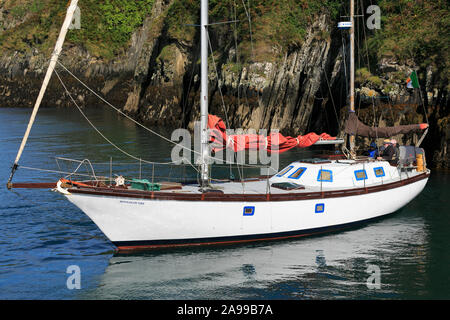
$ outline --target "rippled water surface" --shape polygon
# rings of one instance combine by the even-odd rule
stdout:
[[[155,251],[137,254],[119,255],[114,253],[114,247],[88,217],[58,194],[44,189],[8,191],[5,186],[31,111],[30,109],[0,109],[0,197],[0,299],[343,299],[406,299],[450,299],[450,251],[448,245],[450,238],[450,212],[448,203],[450,175],[444,172],[434,171],[424,191],[403,209],[377,222],[344,232],[303,239],[223,247]],[[111,156],[114,164],[113,171],[120,174],[139,173],[148,178],[151,168],[135,164],[128,167],[119,163],[130,161],[102,139],[76,111],[57,109],[41,109],[20,163],[22,167],[17,172],[13,181],[56,181],[62,174],[32,170],[23,167],[67,171],[66,164],[55,162],[57,156],[103,163],[103,174],[108,175]],[[170,161],[171,146],[125,119],[117,117],[108,109],[87,110],[88,116],[105,135],[126,151],[140,158],[161,162]],[[66,283],[69,275],[66,271],[73,264],[81,269],[81,289],[68,290]],[[370,268],[380,270],[380,288],[368,289],[367,282]],[[281,155],[280,163],[284,165],[301,156],[304,151],[295,150]],[[171,132],[158,130],[169,138]],[[164,174],[175,174],[170,170]]]

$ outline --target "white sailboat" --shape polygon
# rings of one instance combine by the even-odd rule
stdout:
[[[356,158],[350,154],[348,159],[331,159],[296,161],[269,178],[244,182],[228,181],[216,183],[211,187],[208,160],[210,156],[208,129],[208,48],[207,39],[208,17],[208,0],[201,0],[201,146],[200,185],[180,185],[162,190],[138,190],[129,186],[111,184],[100,186],[95,183],[59,180],[55,189],[84,212],[119,250],[129,250],[162,247],[219,244],[291,238],[333,231],[369,221],[394,212],[407,204],[423,190],[429,178],[430,170],[414,164],[415,158],[406,164],[392,165],[387,161],[368,158]],[[354,112],[353,5],[354,0],[351,0],[350,35],[352,56],[350,71],[350,110]],[[40,94],[12,171],[8,187],[19,187],[11,182],[40,101]],[[77,2],[73,0],[69,8],[65,23],[70,20]],[[60,37],[52,59],[56,60],[62,45]],[[43,86],[42,93],[48,81],[47,76]],[[349,145],[354,147],[354,136]],[[51,64],[47,75],[51,77]],[[423,159],[423,151],[418,154]]]

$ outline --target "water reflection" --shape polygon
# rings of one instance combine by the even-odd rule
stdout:
[[[416,200],[392,216],[358,229],[319,237],[238,246],[157,251],[130,255],[112,255],[113,246],[95,225],[79,210],[58,194],[42,190],[0,191],[0,298],[24,298],[132,299],[257,299],[370,298],[450,298],[450,276],[448,269],[450,254],[448,247],[450,224],[448,202],[450,175],[433,172],[429,184]],[[39,114],[21,161],[21,165],[40,168],[57,169],[54,157],[61,156],[76,159],[88,158],[95,162],[108,163],[111,156],[116,163],[129,161],[95,133],[79,114],[70,110],[42,109]],[[111,115],[110,111],[99,109],[85,111],[108,138],[136,156],[160,162],[169,161],[171,148],[165,142],[122,118]],[[2,148],[0,155],[0,180],[6,182],[31,111],[27,109],[1,109],[0,143]],[[79,265],[82,271],[82,291],[70,291],[65,287],[67,265]],[[60,175],[18,169],[14,181],[55,181]],[[381,289],[368,290],[366,282],[369,275],[366,271],[369,264],[379,266],[381,273]],[[308,151],[296,149],[280,155],[280,167],[307,155]],[[139,165],[133,166],[114,166],[114,173],[127,174],[139,173]],[[146,167],[142,173],[148,175],[150,168]],[[110,172],[107,163],[103,171]]]
[[[256,270],[254,266],[255,265],[249,264],[243,264],[241,268],[241,270],[248,280],[250,280],[254,279],[254,275],[256,274]]]
[[[252,299],[371,298],[398,297],[403,289],[399,284],[399,277],[419,276],[426,257],[410,246],[412,236],[416,247],[426,246],[427,235],[424,231],[424,220],[418,217],[411,219],[400,213],[389,218],[368,226],[336,234],[305,239],[228,247],[168,250],[126,255],[116,255],[111,258],[97,288],[85,293],[81,298],[96,298],[112,299],[116,298],[147,299]],[[369,290],[365,284],[369,275],[366,271],[368,264],[377,265],[381,270],[381,288],[377,290]],[[414,264],[404,264],[403,260],[413,260]]]

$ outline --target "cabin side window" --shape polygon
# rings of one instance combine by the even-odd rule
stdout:
[[[303,174],[306,170],[306,168],[305,167],[301,167],[296,170],[292,174],[288,176],[288,178],[295,179],[299,179]]]
[[[365,170],[364,169],[362,170],[356,170],[354,171],[355,177],[357,181],[362,180],[366,180],[367,178],[367,174]]]
[[[376,167],[375,169],[374,167],[374,172],[376,177],[384,177],[385,175],[384,168],[382,167]]]
[[[315,205],[315,213],[323,213],[325,208],[325,204],[323,203],[319,203]]]
[[[293,166],[289,166],[287,167],[281,171],[275,176],[280,177],[284,175],[288,172],[293,168]]]
[[[318,173],[317,181],[328,182],[332,182],[333,180],[332,171],[330,170],[321,170],[323,169],[319,170],[319,175]]]
[[[243,208],[243,215],[246,216],[253,216],[255,212],[255,207],[253,206],[247,206]]]

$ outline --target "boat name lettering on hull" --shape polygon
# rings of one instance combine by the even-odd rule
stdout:
[[[144,202],[136,201],[130,201],[124,200],[120,200],[120,203],[129,204],[144,205]]]

